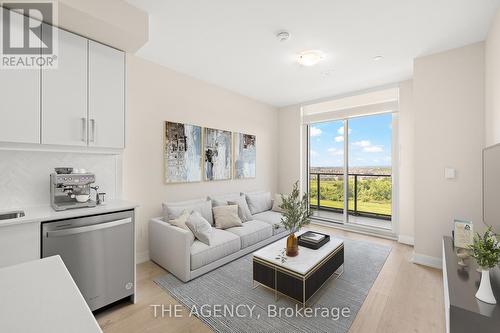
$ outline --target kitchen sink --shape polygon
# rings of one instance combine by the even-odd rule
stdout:
[[[16,210],[18,211],[4,212],[6,213],[0,213],[0,220],[5,220],[19,218],[24,217],[25,215],[24,211],[20,210]]]

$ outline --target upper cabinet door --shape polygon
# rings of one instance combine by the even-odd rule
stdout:
[[[40,69],[0,69],[0,142],[27,143],[40,143]],[[11,36],[15,36],[22,41],[23,31],[22,27],[23,17],[17,13],[10,12],[11,26]],[[4,9],[0,8],[0,14],[3,18],[3,13]]]
[[[89,146],[108,148],[124,148],[125,142],[125,56],[123,52],[89,40]]]
[[[87,47],[87,39],[81,37],[63,30],[58,30],[58,63],[57,68],[43,68],[42,73],[42,144],[51,144],[81,146],[87,145]],[[52,29],[47,25],[43,25],[43,29]]]

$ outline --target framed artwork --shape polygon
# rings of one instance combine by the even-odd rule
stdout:
[[[170,183],[198,182],[202,180],[202,132],[201,127],[193,125],[165,121],[164,160],[165,182]]]
[[[209,128],[204,128],[204,176],[206,181],[227,180],[231,179],[232,171],[232,133],[228,131]]]
[[[254,135],[239,133],[234,133],[234,178],[237,179],[256,178],[256,136]]]
[[[473,230],[473,222],[469,221],[454,219],[454,246],[458,248],[469,248],[469,246],[473,244],[474,231]]]

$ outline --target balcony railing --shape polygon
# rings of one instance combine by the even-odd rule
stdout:
[[[386,220],[391,220],[392,216],[391,212],[392,192],[392,176],[388,175],[349,173],[348,199],[348,213],[351,215],[368,217]],[[310,206],[312,208],[340,213],[343,213],[344,203],[343,173],[310,173]]]

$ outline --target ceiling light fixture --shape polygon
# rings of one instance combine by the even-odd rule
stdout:
[[[374,57],[373,58],[374,61],[379,61],[383,59],[384,57],[382,55],[378,55]]]
[[[309,51],[304,51],[299,54],[297,60],[300,65],[305,66],[314,66],[325,58],[325,56],[322,51],[316,50],[307,50]]]

